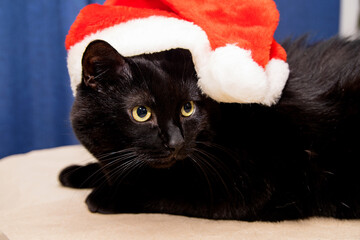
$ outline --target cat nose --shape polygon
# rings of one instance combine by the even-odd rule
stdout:
[[[175,154],[183,147],[185,142],[182,134],[179,128],[176,126],[172,124],[171,124],[168,129],[168,147],[173,150]]]
[[[173,136],[169,141],[168,145],[170,149],[173,149],[176,154],[184,145],[184,140],[182,136],[180,136],[176,135],[178,136]]]

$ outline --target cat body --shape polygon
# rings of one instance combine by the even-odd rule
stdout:
[[[96,41],[89,45],[83,56],[83,81],[78,87],[71,117],[73,128],[79,140],[100,162],[83,166],[70,166],[62,171],[59,178],[63,185],[78,188],[92,187],[93,191],[86,200],[90,211],[104,213],[166,213],[215,219],[266,220],[271,221],[319,216],[343,218],[360,218],[360,102],[360,41],[348,41],[335,38],[330,40],[308,46],[304,40],[285,42],[290,70],[290,76],[278,103],[270,107],[254,104],[217,103],[203,94],[197,85],[197,78],[189,51],[182,49],[175,49],[163,52],[124,58],[106,42]]]

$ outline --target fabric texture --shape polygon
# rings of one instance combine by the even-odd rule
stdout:
[[[96,240],[100,239],[115,240],[145,240],[150,239],[163,240],[201,240],[243,240],[264,240],[268,239],[285,240],[353,240],[360,239],[360,220],[340,220],[328,218],[315,218],[304,220],[277,222],[279,223],[261,222],[227,221],[219,221],[161,214],[116,214],[110,215],[94,214],[89,212],[84,201],[90,190],[79,190],[62,187],[57,179],[58,173],[65,167],[71,164],[85,164],[94,160],[82,146],[69,146],[45,150],[36,151],[25,154],[11,156],[0,160],[0,226],[0,240],[10,239],[15,240],[42,240],[71,240]]]

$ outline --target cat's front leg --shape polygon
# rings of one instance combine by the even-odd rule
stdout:
[[[99,185],[105,181],[105,177],[101,170],[99,163],[91,163],[85,166],[73,165],[69,166],[62,170],[59,176],[59,180],[63,186],[74,188],[91,188],[95,187]]]
[[[168,179],[169,175],[174,176],[179,176],[171,170],[165,174],[161,174],[161,172],[155,172],[158,174],[149,174],[151,173],[144,171],[140,182],[136,179],[130,179],[110,185],[109,182],[93,189],[93,190],[87,198],[86,203],[90,211],[96,213],[108,214],[121,213],[163,213],[192,216],[201,217],[214,218],[211,205],[212,201],[209,199],[209,195],[207,191],[206,185],[199,184],[199,182],[194,180],[187,181],[179,177],[179,181],[175,181],[176,177]],[[220,212],[224,207],[220,206]],[[192,176],[187,176],[187,180]]]

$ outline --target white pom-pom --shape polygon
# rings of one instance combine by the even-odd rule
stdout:
[[[250,50],[245,50],[240,48],[235,45],[227,45],[224,47],[217,48],[210,56],[206,64],[202,65],[197,69],[200,77],[199,82],[199,86],[202,91],[217,101],[221,102],[256,103],[260,103],[266,105],[270,105],[276,102],[280,96],[288,75],[288,70],[287,63],[280,60],[270,61],[266,70],[255,62],[252,58]]]

